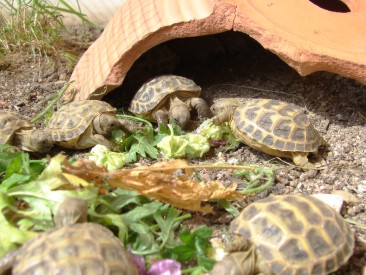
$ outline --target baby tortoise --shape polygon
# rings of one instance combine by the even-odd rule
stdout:
[[[300,274],[304,275],[317,274],[329,274],[335,271],[345,264],[353,253],[355,240],[349,224],[332,208],[318,199],[308,195],[296,194],[294,195],[283,195],[271,196],[253,203],[246,207],[236,219],[230,224],[230,230],[233,235],[232,243],[229,248],[230,253],[221,261],[216,264],[210,274],[214,275],[231,274],[282,274],[291,275]]]
[[[53,147],[53,142],[51,136],[46,132],[42,130],[37,129],[29,122],[20,116],[20,114],[13,112],[4,110],[0,110],[0,144],[9,144],[17,147],[23,150],[33,152],[41,152],[41,153],[49,151]]]
[[[274,156],[289,158],[297,165],[304,168],[312,168],[315,166],[308,162],[308,153],[316,153],[321,145],[326,143],[315,129],[300,107],[293,104],[277,100],[267,99],[253,99],[241,104],[238,99],[224,99],[214,103],[210,110],[217,115],[213,119],[214,124],[218,125],[228,121],[232,130],[236,137],[249,146],[253,148]]]
[[[173,119],[180,127],[184,128],[187,124],[190,118],[190,112],[192,109],[196,109],[200,119],[209,117],[209,109],[207,104],[204,99],[199,98],[201,89],[196,83],[189,79],[184,77],[172,75],[162,75],[151,80],[142,85],[142,86],[135,95],[128,110],[137,116],[159,123],[167,125],[169,118]]]
[[[5,255],[0,261],[0,275],[12,268],[12,274],[70,274],[91,275],[122,274],[137,275],[138,271],[129,254],[119,239],[115,237],[111,231],[105,227],[95,223],[87,223],[87,210],[88,206],[86,201],[75,198],[67,198],[60,206],[56,214],[55,219],[56,228],[40,234],[27,242],[20,248]]]
[[[136,130],[136,125],[134,125],[128,120],[123,120],[116,117],[116,109],[106,102],[97,100],[85,100],[83,101],[77,101],[69,103],[63,106],[56,112],[52,116],[45,130],[49,131],[55,143],[65,148],[80,149],[84,149],[92,147],[98,144],[103,145],[112,150],[118,150],[114,144],[107,139],[111,134],[112,130],[121,128],[125,131],[130,132]]]

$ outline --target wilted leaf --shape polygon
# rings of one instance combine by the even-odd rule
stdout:
[[[201,202],[217,199],[236,200],[243,199],[244,195],[236,191],[237,185],[234,183],[228,187],[223,186],[223,184],[217,181],[211,181],[206,183],[200,182],[190,178],[193,168],[200,168],[200,166],[189,166],[186,161],[178,160],[157,163],[150,166],[144,166],[132,169],[126,169],[109,173],[87,161],[84,165],[85,160],[79,160],[73,167],[65,162],[64,170],[87,180],[91,178],[94,180],[98,179],[105,182],[114,187],[133,190],[154,200],[163,201],[176,207],[196,211],[207,213],[212,212],[212,207],[208,205],[201,207]],[[185,173],[177,175],[176,171],[183,169]],[[218,166],[207,166],[213,168],[221,168]]]

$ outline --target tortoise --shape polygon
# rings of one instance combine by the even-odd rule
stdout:
[[[303,274],[328,274],[335,271],[348,261],[353,252],[355,240],[349,224],[342,218],[340,214],[323,202],[316,198],[309,195],[299,194],[271,196],[257,201],[246,207],[230,225],[230,231],[232,235],[232,243],[228,246],[229,254],[221,261],[217,263],[211,272],[210,275],[233,274],[284,274],[288,275]]]
[[[116,117],[116,109],[106,102],[97,100],[85,100],[83,101],[77,101],[69,103],[61,107],[58,111],[53,114],[46,128],[46,130],[50,132],[55,143],[65,148],[80,149],[84,149],[92,147],[98,144],[103,145],[112,150],[118,151],[118,149],[112,142],[107,139],[110,135],[113,129],[121,128],[125,131],[130,132],[136,130],[134,125],[128,122],[129,120],[124,120]]]
[[[28,121],[20,116],[20,114],[13,112],[4,110],[0,110],[0,144],[10,144],[24,150],[32,152],[41,152],[41,153],[49,151],[53,147],[53,142],[51,136],[45,131],[37,129]]]
[[[190,112],[192,109],[196,109],[200,119],[209,117],[209,109],[207,104],[204,99],[199,98],[201,89],[195,82],[185,77],[173,75],[161,75],[144,83],[135,95],[129,107],[129,111],[138,116],[157,123],[168,124],[168,119],[171,119],[182,128],[186,126],[190,118]]]
[[[60,206],[56,214],[54,219],[56,227],[46,232],[40,233],[35,237],[25,243],[22,247],[7,254],[0,261],[0,274],[11,269],[13,274],[103,274],[138,274],[137,268],[133,262],[131,257],[118,238],[116,238],[110,230],[100,224],[87,222],[87,210],[88,206],[86,201],[78,198],[67,198]]]
[[[309,153],[316,153],[321,145],[325,144],[324,140],[312,125],[308,118],[300,107],[294,104],[272,99],[252,99],[240,104],[239,99],[223,99],[222,101],[218,100],[211,107],[212,112],[216,114],[212,122],[217,125],[226,122],[230,122],[230,126],[235,136],[244,143],[253,148],[274,156],[291,158],[296,165],[305,168],[312,168],[315,166],[309,162],[307,157]]]

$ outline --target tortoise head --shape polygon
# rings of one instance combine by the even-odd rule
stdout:
[[[17,146],[24,150],[34,152],[39,152],[41,153],[49,151],[52,147],[54,143],[50,134],[48,131],[41,130],[35,129],[31,129],[33,130],[25,130],[17,132],[15,136],[14,135],[15,145]]]
[[[215,115],[217,115],[224,112],[231,111],[235,110],[241,103],[241,102],[239,99],[235,98],[223,98],[216,100],[212,106],[210,108],[211,112]]]
[[[65,226],[70,224],[81,223],[87,222],[87,215],[88,205],[87,201],[82,199],[76,198],[66,198],[60,205],[58,209],[54,218],[55,226],[60,227]]]
[[[120,122],[117,117],[113,114],[101,114],[100,116],[95,118],[93,121],[93,126],[97,133],[104,135],[110,135],[111,131],[115,129],[121,128],[122,126]]]
[[[190,118],[190,111],[187,105],[183,102],[176,98],[177,99],[172,100],[169,111],[169,118],[171,119],[178,125],[183,129],[184,129],[188,122]]]
[[[30,138],[30,142],[37,153],[38,152],[47,152],[52,148],[54,143],[53,141],[50,133],[46,131],[37,129],[32,131]]]

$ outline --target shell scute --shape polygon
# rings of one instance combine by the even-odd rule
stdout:
[[[271,131],[273,123],[272,118],[273,113],[269,112],[267,113],[265,113],[258,119],[257,124],[260,128],[269,132]]]
[[[296,263],[303,263],[309,260],[309,253],[306,248],[298,239],[294,238],[288,238],[281,246],[279,249],[279,253],[281,254],[282,258],[290,260],[289,261],[289,262]]]

